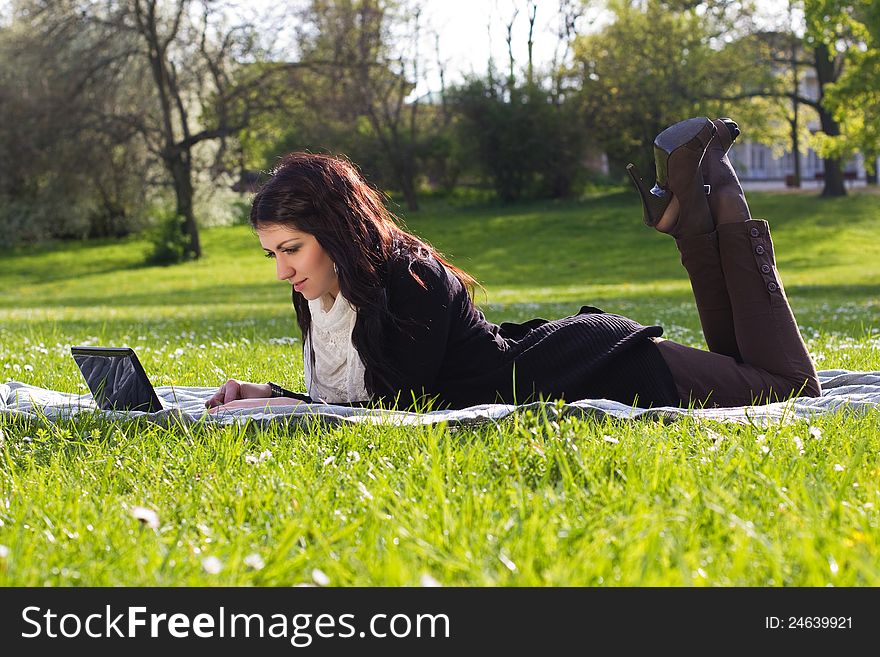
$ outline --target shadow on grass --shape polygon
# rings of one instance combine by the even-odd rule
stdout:
[[[229,292],[226,286],[217,286],[207,291],[195,291],[183,298],[165,301],[149,295],[135,296],[111,302],[108,306],[136,308],[142,301],[151,306],[174,306],[171,315],[153,316],[149,313],[131,313],[126,317],[90,316],[88,309],[96,304],[96,298],[69,299],[71,304],[84,309],[80,316],[63,320],[63,334],[70,336],[98,335],[109,336],[164,334],[169,337],[182,330],[200,333],[257,336],[299,335],[293,308],[285,303],[286,295],[270,292],[268,283],[265,287],[265,304],[256,298],[250,285],[238,286],[237,298],[248,307],[246,313],[230,311],[230,302],[234,305],[237,296],[223,298],[224,306],[211,311],[211,296]],[[647,325],[655,322],[700,327],[694,302],[688,288],[675,290],[627,291],[605,289],[582,295],[564,291],[557,296],[547,289],[539,296],[524,295],[522,299],[512,302],[477,303],[490,322],[521,321],[539,317],[552,320],[576,313],[582,305],[594,305],[607,312],[627,316]],[[786,289],[797,318],[808,317],[815,328],[837,324],[834,310],[846,306],[851,310],[847,321],[873,325],[876,320],[876,307],[880,305],[880,285],[824,285],[820,286],[790,286]],[[54,319],[30,318],[4,322],[8,329],[15,331],[17,325],[39,333],[57,334],[60,329]],[[193,313],[186,312],[188,307],[193,307]]]
[[[120,242],[100,244],[93,242],[73,242],[39,247],[23,247],[0,252],[0,260],[3,260],[3,278],[5,284],[42,284],[119,272],[142,270],[158,266],[147,262],[144,256],[137,260],[132,259],[128,245]]]
[[[176,290],[172,292],[151,292],[148,286],[144,285],[144,292],[119,294],[111,288],[98,287],[94,295],[64,295],[60,298],[53,296],[45,298],[29,298],[25,305],[29,308],[51,308],[61,305],[74,308],[158,306],[192,307],[234,303],[238,302],[250,304],[257,303],[276,304],[285,302],[290,304],[290,290],[276,280],[265,283],[253,284],[240,284],[226,283],[207,286],[201,285],[194,289]],[[0,307],[15,308],[22,306],[20,299],[11,298],[4,302],[0,300]]]

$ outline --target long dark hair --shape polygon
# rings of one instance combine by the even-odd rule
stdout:
[[[352,340],[365,366],[365,387],[372,396],[379,383],[389,375],[396,374],[395,369],[385,356],[383,336],[389,323],[395,321],[389,310],[386,286],[389,264],[393,258],[407,257],[410,275],[424,288],[424,283],[411,268],[413,260],[434,257],[448,269],[473,296],[476,281],[470,275],[448,262],[429,244],[402,229],[397,218],[385,207],[380,192],[370,186],[352,163],[339,157],[295,151],[284,157],[254,198],[250,215],[251,226],[255,229],[275,225],[288,227],[313,235],[336,265],[341,293],[357,309],[358,318]],[[309,335],[311,320],[308,302],[301,293],[293,291],[292,300],[303,339]]]

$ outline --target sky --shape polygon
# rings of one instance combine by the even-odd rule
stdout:
[[[478,74],[485,73],[490,54],[500,70],[507,70],[509,59],[506,40],[508,23],[513,19],[512,41],[514,56],[518,67],[525,67],[528,59],[528,34],[529,24],[526,0],[426,0],[424,9],[426,24],[439,34],[440,58],[446,63],[447,75],[453,81],[460,81],[463,76],[472,73]],[[536,66],[545,65],[552,61],[558,38],[556,33],[559,25],[558,0],[536,0],[537,11],[533,41],[533,60]],[[429,46],[434,50],[433,41]]]
[[[528,0],[420,0],[423,8],[421,52],[425,61],[424,80],[420,81],[415,94],[419,95],[440,89],[434,33],[439,34],[439,53],[445,69],[447,83],[459,82],[468,74],[484,74],[491,54],[498,69],[506,72],[508,65],[506,27],[517,11],[513,24],[513,51],[518,69],[524,69],[528,58]],[[559,0],[533,0],[537,8],[534,36],[533,58],[536,68],[549,66],[558,43],[559,17]],[[603,25],[609,15],[602,8],[602,0],[593,0],[578,25],[580,32]],[[757,5],[763,14],[784,12],[788,0],[758,0]],[[250,0],[248,4],[262,11],[284,10],[277,0]],[[0,10],[9,5],[9,0],[0,0]]]
[[[528,0],[415,0],[423,7],[420,22],[421,36],[419,48],[422,62],[422,74],[426,79],[420,81],[416,91],[417,95],[440,90],[435,34],[439,36],[439,55],[444,67],[447,84],[459,82],[468,74],[485,74],[490,54],[499,70],[507,70],[509,60],[506,41],[506,27],[517,11],[513,24],[512,44],[517,67],[524,69],[528,59]],[[534,35],[533,58],[536,67],[547,66],[552,60],[558,42],[559,0],[534,0],[537,7]],[[275,0],[250,0],[247,4],[260,13],[284,12],[286,8]],[[301,4],[307,0],[294,0],[293,5]]]
[[[509,60],[506,41],[506,27],[517,10],[512,32],[514,57],[518,68],[524,68],[528,60],[528,31],[527,0],[423,0],[425,27],[439,34],[440,59],[445,63],[447,83],[459,81],[466,75],[472,73],[485,73],[490,53],[499,69],[506,72]],[[537,8],[534,36],[533,60],[536,67],[547,66],[552,61],[558,42],[559,16],[559,0],[534,0]],[[437,73],[434,38],[426,35],[421,46],[424,54],[430,53],[430,67],[425,71],[427,80],[420,82],[415,94],[439,90],[439,77]],[[591,4],[578,24],[579,32],[598,27],[608,21],[608,13],[602,7],[603,3],[597,0]],[[767,16],[786,12],[787,0],[759,0],[757,4],[760,14]]]

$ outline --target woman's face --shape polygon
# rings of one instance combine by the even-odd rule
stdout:
[[[288,227],[277,225],[268,225],[257,230],[258,237],[267,257],[276,259],[276,272],[278,280],[286,280],[308,300],[318,299],[329,293],[335,298],[339,293],[339,282],[334,270],[333,263],[328,254],[313,235]]]

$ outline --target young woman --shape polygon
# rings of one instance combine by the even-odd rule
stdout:
[[[777,272],[767,222],[753,219],[726,152],[740,131],[730,119],[693,118],[668,127],[655,140],[656,185],[648,191],[632,164],[628,169],[642,197],[645,223],[675,238],[691,282],[709,352],[662,340],[660,326],[643,326],[627,318],[585,306],[575,315],[552,321],[537,319],[520,324],[488,322],[471,300],[475,279],[451,264],[426,243],[398,227],[379,196],[348,161],[322,155],[295,152],[284,159],[254,198],[250,219],[267,257],[275,259],[278,278],[291,283],[293,303],[303,340],[307,396],[293,394],[277,385],[228,380],[205,404],[211,410],[316,402],[427,408],[458,408],[492,402],[519,403],[540,399],[604,398],[641,406],[701,404],[731,406],[770,402],[794,395],[820,395],[816,373],[794,319]]]

